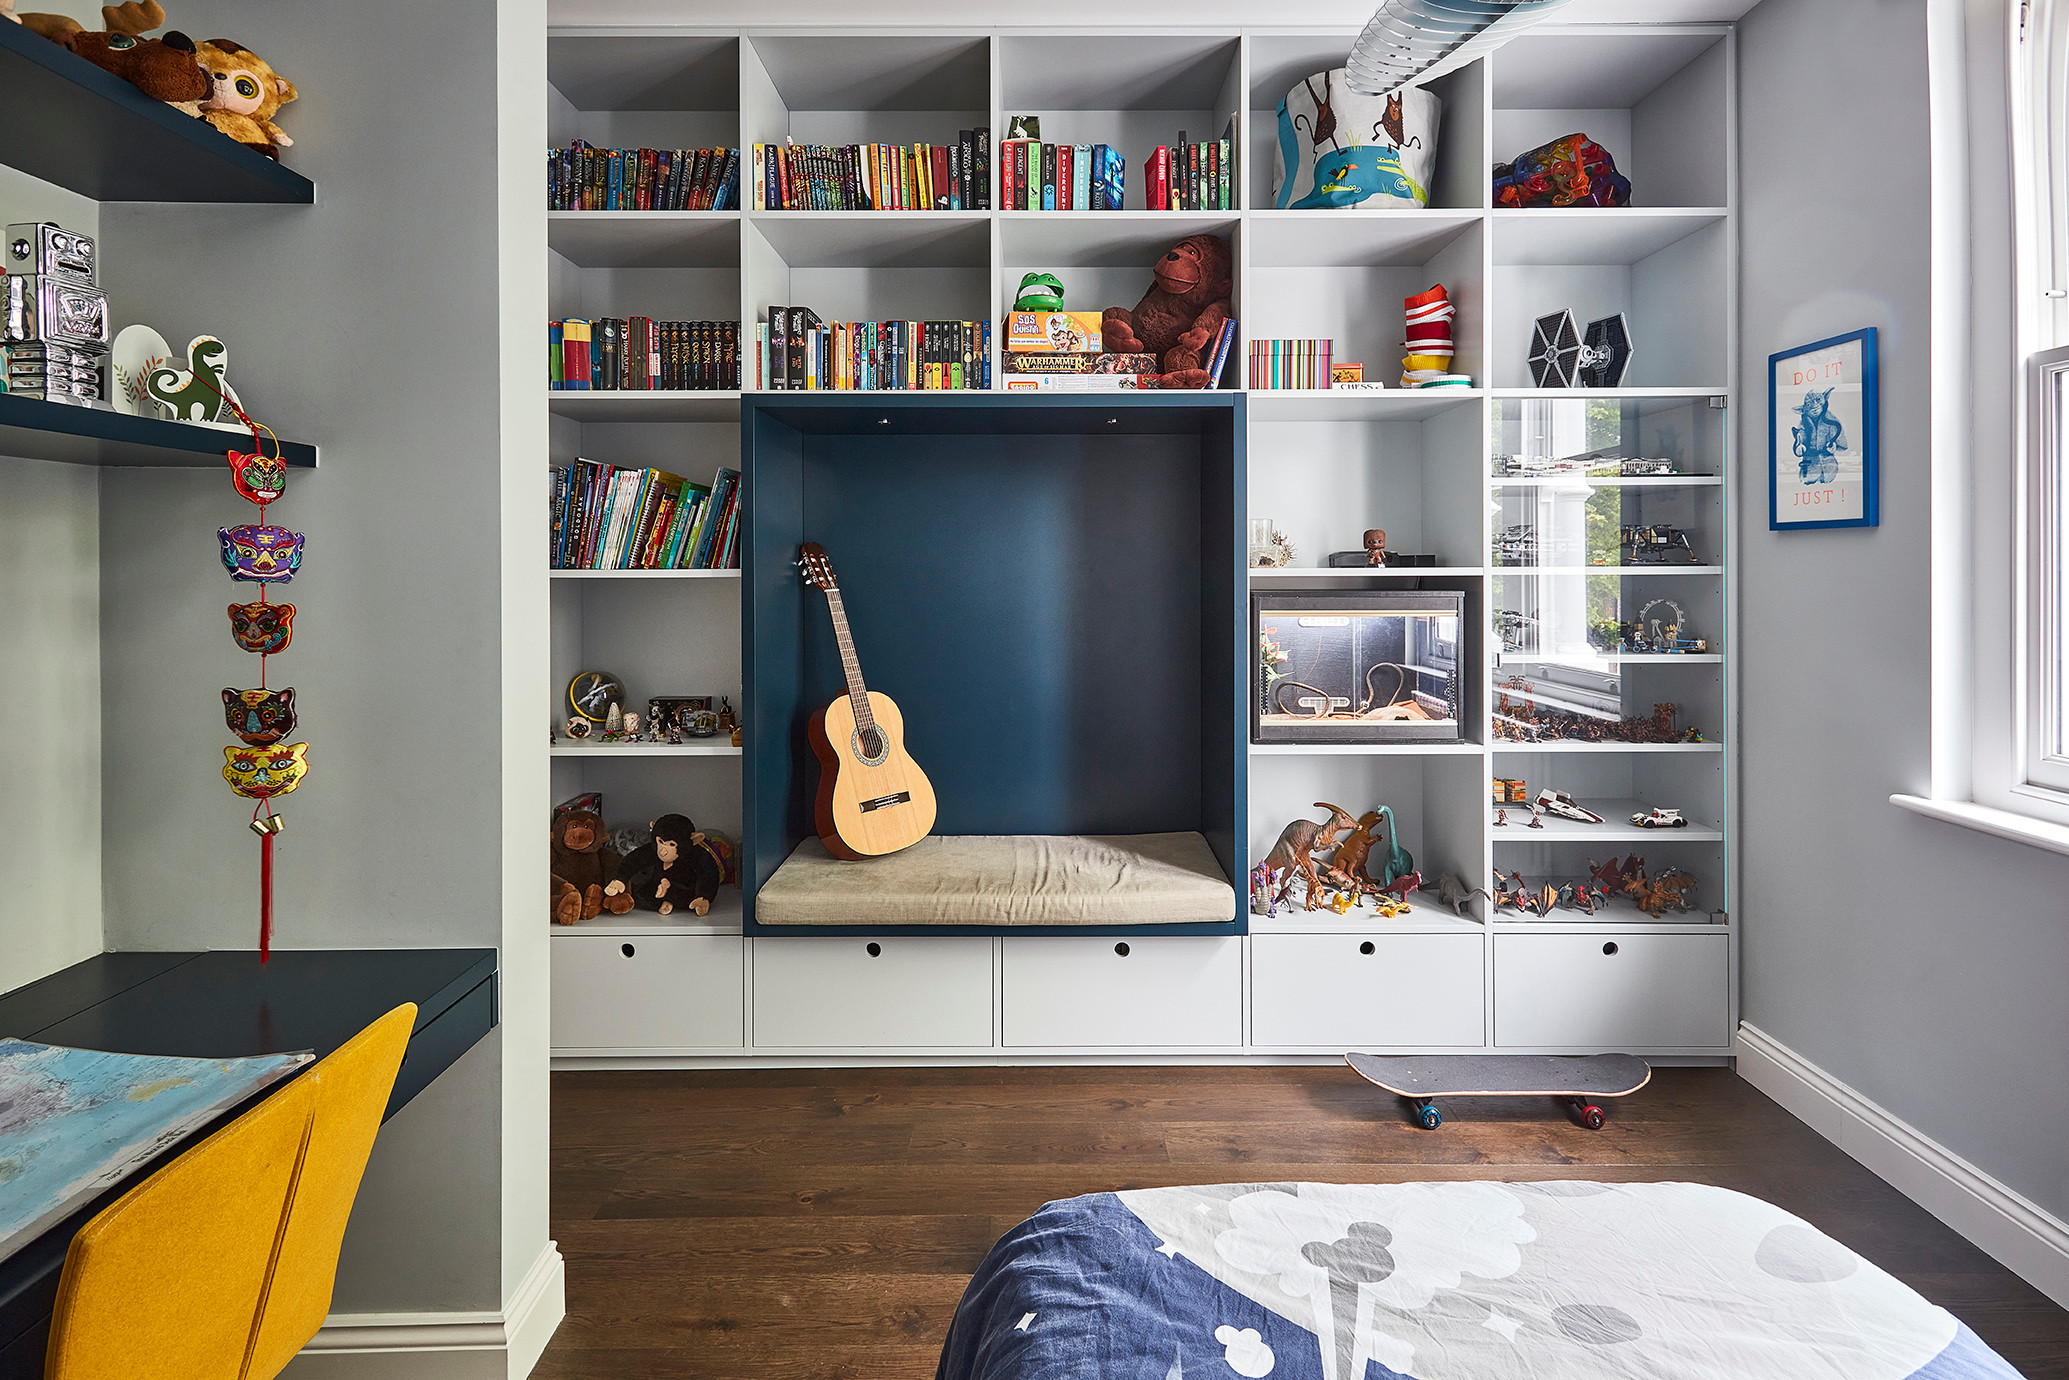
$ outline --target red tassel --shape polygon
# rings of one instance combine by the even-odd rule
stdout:
[[[262,967],[269,961],[273,906],[273,860],[275,835],[269,832],[262,835],[260,952]]]

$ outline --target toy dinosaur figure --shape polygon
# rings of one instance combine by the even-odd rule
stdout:
[[[1400,900],[1405,900],[1409,893],[1422,889],[1422,878],[1419,871],[1410,871],[1395,878],[1380,888],[1381,892]]]
[[[202,335],[189,343],[189,370],[163,367],[153,370],[147,378],[146,389],[154,399],[171,410],[173,420],[191,422],[217,421],[220,411],[227,411],[226,400],[229,390],[224,378],[227,367],[227,349],[219,339]]]
[[[1362,895],[1375,893],[1380,888],[1367,874],[1367,858],[1376,841],[1376,827],[1382,818],[1377,811],[1368,811],[1358,819],[1354,828],[1339,844],[1327,867],[1320,870],[1325,878],[1340,879],[1340,885],[1354,889]]]
[[[1697,881],[1691,874],[1670,869],[1648,883],[1641,878],[1638,885],[1632,889],[1641,911],[1655,918],[1662,918],[1669,907],[1685,910],[1690,908],[1684,898],[1686,892],[1693,889]]]
[[[1383,887],[1388,886],[1401,876],[1415,870],[1414,857],[1400,845],[1398,825],[1389,806],[1380,805],[1375,813],[1381,817],[1387,825],[1389,840],[1383,876],[1376,877]]]
[[[1488,899],[1488,893],[1482,888],[1467,888],[1459,877],[1447,871],[1440,876],[1437,887],[1438,900],[1452,909],[1455,915],[1463,917],[1465,904],[1474,894]]]
[[[1300,818],[1287,825],[1264,860],[1264,867],[1282,871],[1283,877],[1273,902],[1286,900],[1296,876],[1306,884],[1306,910],[1313,911],[1321,905],[1323,888],[1313,855],[1315,851],[1329,848],[1339,834],[1356,829],[1356,821],[1341,807],[1317,801],[1314,807],[1330,811],[1329,819],[1324,824]]]

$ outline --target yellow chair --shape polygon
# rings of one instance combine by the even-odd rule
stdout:
[[[305,1074],[129,1192],[83,1227],[70,1243],[54,1310],[44,1380],[272,1380],[316,1333],[328,1311],[344,1229],[414,1022],[417,1007],[405,1004],[379,1019]]]

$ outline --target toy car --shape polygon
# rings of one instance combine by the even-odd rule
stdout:
[[[1603,817],[1579,805],[1569,793],[1548,788],[1540,790],[1534,803],[1542,812],[1578,822],[1602,824]]]
[[[1649,811],[1634,812],[1631,817],[1632,825],[1641,828],[1680,828],[1687,827],[1688,821],[1677,808],[1655,808]]]

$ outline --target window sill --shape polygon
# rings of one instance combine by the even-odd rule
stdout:
[[[1896,793],[1889,798],[1892,805],[1924,816],[2061,854],[2069,854],[2069,827],[2035,819],[2028,816],[1967,801],[1939,800]]]

